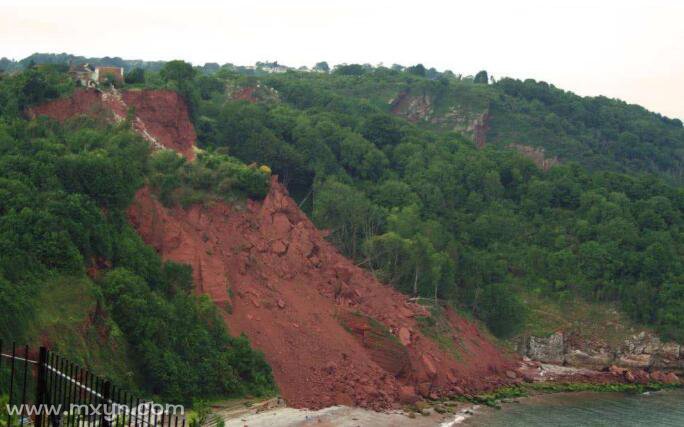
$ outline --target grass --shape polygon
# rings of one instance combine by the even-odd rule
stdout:
[[[431,317],[417,317],[416,319],[422,334],[436,342],[441,349],[451,355],[457,360],[461,360],[464,348],[458,345],[453,338],[454,334],[459,331],[453,329],[446,319],[443,313],[444,309],[438,305],[431,306]]]
[[[50,279],[42,288],[35,299],[36,313],[28,329],[31,345],[35,347],[46,344],[59,354],[80,366],[85,367],[95,374],[109,378],[116,384],[128,388],[134,388],[133,375],[129,368],[131,365],[128,360],[126,342],[122,334],[113,322],[106,318],[99,306],[97,286],[87,277],[67,277],[61,276]]]

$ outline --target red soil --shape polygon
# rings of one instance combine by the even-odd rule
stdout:
[[[351,404],[379,409],[414,400],[417,394],[434,397],[483,391],[505,383],[505,372],[516,367],[474,325],[449,310],[447,318],[452,327],[454,346],[460,350],[458,360],[421,333],[416,317],[428,315],[423,308],[409,302],[407,297],[380,283],[370,274],[339,254],[301,211],[274,177],[269,195],[261,202],[249,201],[244,209],[220,203],[207,207],[197,205],[188,209],[163,207],[147,188],[140,190],[129,212],[130,220],[146,242],[156,248],[164,258],[193,265],[197,291],[208,295],[226,311],[225,318],[232,333],[245,333],[255,347],[263,351],[272,368],[283,397],[291,406],[315,408],[336,404]]]
[[[106,112],[112,121],[120,121],[126,119],[130,108],[136,113],[133,122],[134,129],[156,146],[161,146],[175,150],[191,160],[195,157],[193,148],[196,137],[194,129],[190,121],[186,104],[176,92],[168,90],[132,90],[121,92],[101,92],[95,89],[84,89],[75,91],[71,97],[62,98],[31,108],[28,112],[31,117],[44,115],[60,121],[79,115],[98,115]]]
[[[244,100],[253,103],[257,102],[257,99],[255,95],[256,89],[257,88],[249,86],[236,90],[232,95],[232,99],[237,100]]]

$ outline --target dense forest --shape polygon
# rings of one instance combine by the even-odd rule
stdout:
[[[670,184],[675,176],[667,172],[681,165],[674,156],[656,173],[646,166],[631,174],[591,168],[568,160],[544,173],[529,160],[513,151],[500,149],[494,144],[478,151],[469,140],[454,132],[408,122],[389,113],[386,105],[360,95],[391,90],[393,78],[450,88],[453,83],[443,76],[430,80],[411,69],[401,70],[338,67],[331,74],[290,72],[257,79],[225,69],[211,76],[197,75],[188,97],[193,102],[200,143],[207,148],[223,149],[246,162],[258,161],[269,164],[301,201],[319,227],[330,229],[332,241],[347,255],[405,293],[448,301],[484,320],[495,334],[506,337],[518,332],[527,311],[519,295],[531,292],[559,301],[577,299],[618,302],[635,321],[654,326],[667,338],[684,339],[684,282],[682,237],[684,190]],[[683,134],[679,122],[644,113],[655,120],[651,125],[663,133]],[[611,100],[603,109],[617,117],[626,105]],[[252,87],[252,102],[231,99]],[[484,83],[455,81],[454,86],[469,85],[477,92]],[[604,164],[615,161],[615,152],[602,152]]]
[[[85,277],[85,270],[96,266],[101,272],[92,282],[97,301],[111,314],[113,326],[124,335],[151,392],[176,397],[191,389],[205,395],[267,392],[273,388],[268,367],[243,338],[229,338],[209,301],[190,295],[191,272],[185,266],[163,262],[128,226],[122,214],[143,182],[151,185],[166,204],[191,204],[213,197],[229,200],[239,197],[261,198],[266,190],[265,176],[243,165],[254,162],[269,165],[320,228],[330,229],[330,240],[346,255],[404,293],[449,304],[482,320],[496,336],[509,337],[519,332],[528,314],[522,295],[535,294],[558,302],[580,300],[617,303],[635,321],[654,327],[666,338],[684,340],[684,188],[680,187],[684,136],[682,123],[612,99],[579,97],[542,82],[502,79],[492,84],[485,72],[470,78],[419,66],[385,68],[353,64],[316,70],[254,75],[234,66],[197,67],[175,60],[156,70],[127,68],[126,85],[133,87],[162,87],[177,90],[187,100],[204,154],[191,164],[168,152],[151,153],[125,122],[115,126],[93,119],[77,119],[61,125],[46,120],[26,121],[21,112],[28,106],[75,90],[61,66],[27,66],[25,71],[1,75],[0,93],[0,304],[11,309],[1,312],[2,331],[29,331],[34,299],[46,282]],[[468,117],[487,111],[491,117],[485,147],[478,150],[468,132],[429,118]],[[430,102],[428,119],[408,120],[391,113],[393,98],[418,94]],[[542,147],[562,160],[546,172],[507,145],[513,142]],[[173,331],[191,331],[189,341],[178,347]]]
[[[54,328],[49,338],[56,347],[83,366],[93,365],[93,357],[104,336],[124,338],[102,351],[111,352],[96,366],[126,387],[140,384],[144,391],[177,401],[218,396],[272,393],[274,388],[270,370],[261,355],[253,351],[245,337],[230,337],[214,304],[208,298],[192,296],[192,272],[188,266],[162,261],[154,250],[145,245],[126,220],[125,212],[138,188],[147,183],[158,190],[165,203],[192,203],[211,197],[232,199],[245,196],[263,197],[267,188],[267,177],[230,157],[218,154],[203,156],[190,165],[170,150],[151,154],[148,144],[130,130],[130,122],[113,125],[96,118],[78,118],[61,125],[43,118],[29,122],[21,116],[26,106],[70,93],[75,85],[58,67],[40,66],[0,80],[0,275],[0,339],[34,343],[42,329],[51,325],[37,324],[49,306],[78,283],[81,294],[75,296],[84,304],[90,304],[91,327],[106,331],[80,354],[74,345],[63,345],[76,339],[64,325]],[[109,368],[121,356],[136,376],[129,378],[130,369],[117,372]],[[88,329],[88,319],[70,319],[65,306],[57,316],[84,324],[76,329]]]

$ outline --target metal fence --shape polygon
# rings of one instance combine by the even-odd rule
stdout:
[[[140,399],[72,362],[42,347],[36,352],[32,352],[29,346],[17,347],[16,343],[5,348],[0,340],[0,407],[0,427],[9,427],[26,425],[76,427],[91,426],[114,427],[132,426],[141,427],[185,427],[186,422],[184,408],[179,405],[160,405],[148,400]]]

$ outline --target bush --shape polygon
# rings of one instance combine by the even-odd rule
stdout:
[[[486,323],[488,327],[497,337],[506,338],[511,336],[517,332],[522,327],[526,314],[526,309],[519,297],[514,292],[511,287],[504,284],[493,284],[488,286],[483,290],[479,300],[478,308],[476,312],[477,316]]]

